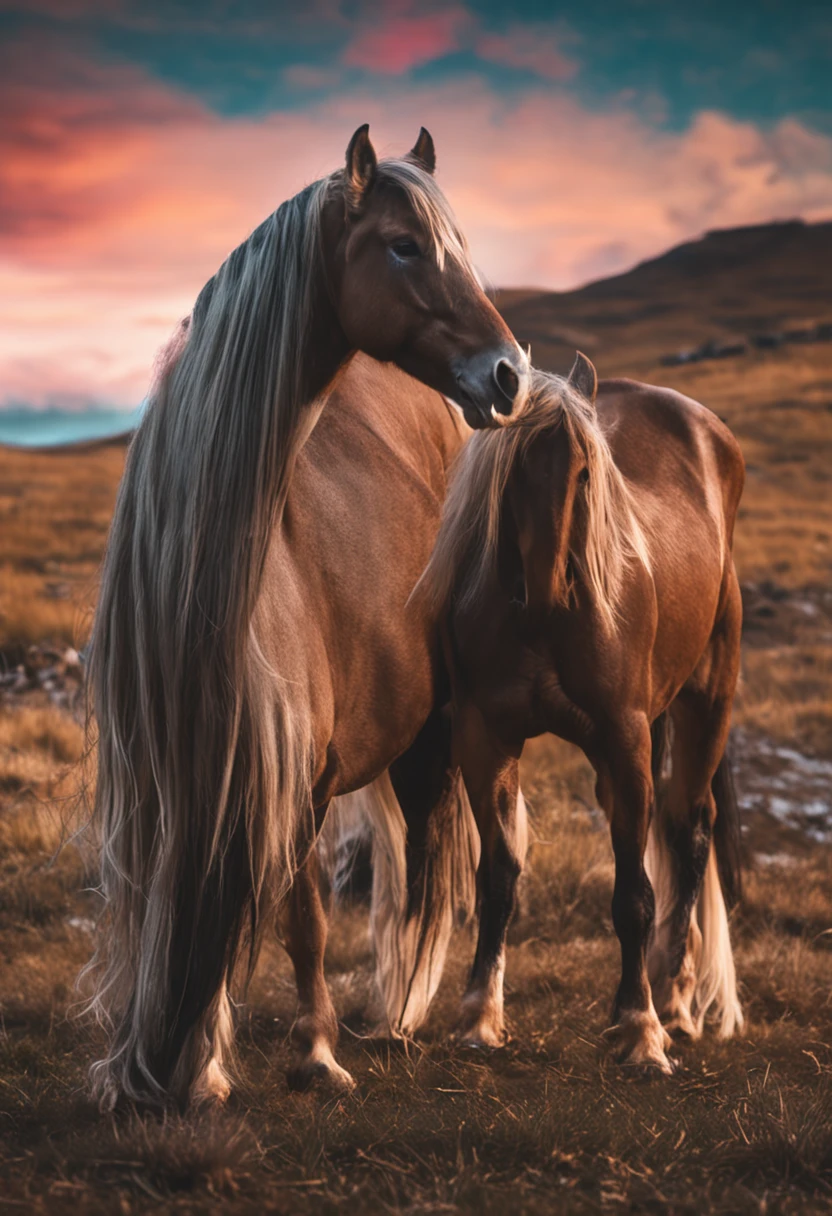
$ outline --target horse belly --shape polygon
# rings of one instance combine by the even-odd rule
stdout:
[[[439,506],[404,485],[390,485],[386,488],[395,501],[363,505],[355,492],[348,511],[326,510],[328,526],[324,528],[321,499],[315,518],[315,540],[310,533],[302,550],[310,556],[303,563],[306,614],[313,618],[322,642],[312,675],[313,690],[319,689],[320,710],[313,711],[316,721],[329,723],[325,763],[319,766],[322,796],[337,796],[372,781],[410,745],[433,707],[439,656],[437,613],[420,597],[409,598],[430,554],[439,520]]]
[[[666,541],[665,557],[655,574],[658,616],[652,663],[654,707],[666,707],[695,669],[710,639],[719,605],[723,571],[721,538],[714,524],[703,520],[699,526],[691,528],[684,538],[669,536]]]

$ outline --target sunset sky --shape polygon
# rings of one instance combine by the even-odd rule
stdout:
[[[832,10],[827,3],[645,0],[433,4],[414,0],[254,0],[169,3],[165,0],[0,0],[0,405],[133,407],[145,394],[156,351],[226,254],[283,199],[340,164],[352,130],[367,120],[378,151],[404,152],[424,123],[436,139],[439,175],[484,274],[496,285],[570,287],[618,271],[708,229],[800,216],[811,220],[832,219]]]

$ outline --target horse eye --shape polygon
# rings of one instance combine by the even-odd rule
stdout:
[[[578,476],[578,481],[583,485],[587,484],[590,476],[588,468],[584,467],[580,472]]]
[[[408,238],[401,238],[392,242],[391,249],[396,256],[402,259],[414,259],[420,257],[420,251],[416,242]]]

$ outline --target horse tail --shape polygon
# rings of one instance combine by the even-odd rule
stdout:
[[[733,909],[742,898],[742,848],[740,815],[730,759],[727,750],[720,761],[712,781],[712,790],[717,810],[713,836],[718,868],[723,894],[729,910]]]
[[[355,833],[356,818],[363,818],[372,830],[372,895],[370,925],[375,961],[375,978],[382,1011],[382,1021],[394,1036],[411,1036],[424,1021],[442,975],[453,925],[463,923],[473,914],[476,898],[476,872],[479,848],[478,834],[460,776],[454,776],[453,789],[429,811],[423,848],[409,846],[406,820],[388,772],[371,785],[335,801],[336,816],[345,813],[346,831]]]
[[[740,837],[740,818],[728,756],[724,753],[712,781],[712,791],[716,805],[716,816],[707,865],[698,902],[698,915],[702,936],[702,947],[694,1003],[698,1029],[702,1028],[707,1011],[713,1005],[716,1009],[719,1037],[729,1038],[744,1025],[744,1020],[737,992],[737,983],[728,920],[728,909],[734,906],[741,896]]]

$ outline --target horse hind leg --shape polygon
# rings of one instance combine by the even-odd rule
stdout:
[[[674,741],[672,778],[658,785],[654,816],[644,860],[655,892],[656,911],[648,958],[648,971],[655,1007],[667,1031],[675,1037],[696,1039],[699,1033],[692,1011],[702,947],[702,936],[696,913],[696,903],[708,860],[714,814],[709,788],[700,789],[697,795],[689,796],[680,778],[679,769],[686,742],[677,734]],[[678,730],[678,714],[673,718]]]
[[[320,892],[317,854],[313,848],[302,866],[296,871],[292,887],[286,899],[279,918],[283,944],[294,966],[298,995],[298,1009],[291,1035],[296,1057],[286,1076],[290,1089],[304,1091],[317,1082],[337,1090],[348,1090],[354,1087],[353,1077],[337,1063],[334,1053],[338,1038],[338,1021],[325,979],[324,960],[327,932],[327,920]]]
[[[228,1059],[232,1051],[234,1030],[230,998],[226,979],[217,995],[210,1017],[210,1054],[207,1064],[194,1085],[192,1092],[192,1101],[198,1105],[211,1105],[224,1103],[230,1095],[232,1086],[228,1071]]]
[[[376,958],[376,976],[386,1015],[386,1029],[394,1035],[411,1036],[423,1023],[441,979],[453,928],[471,917],[475,901],[476,831],[457,769],[451,759],[451,722],[443,711],[434,709],[411,747],[390,767],[386,796],[376,800],[373,864],[372,932]]]
[[[720,1033],[727,1038],[742,1023],[724,898],[718,864],[718,850],[735,825],[736,807],[726,796],[727,759],[724,754],[729,728],[733,679],[729,678],[713,696],[714,665],[708,661],[711,689],[694,680],[683,688],[670,710],[673,734],[671,772],[658,797],[648,859],[658,896],[656,929],[650,951],[649,968],[655,1003],[666,1028],[674,1035],[694,1039],[700,1037],[708,1008],[716,1003],[720,1016]]]

